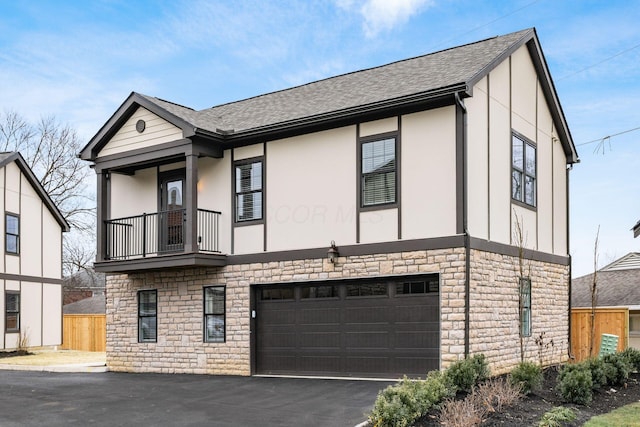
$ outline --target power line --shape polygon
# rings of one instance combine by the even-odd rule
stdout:
[[[595,143],[599,143],[597,147],[594,150],[594,152],[599,151],[602,147],[603,155],[605,150],[605,145],[608,141],[610,149],[611,138],[617,136],[636,131],[640,130],[640,127],[636,127],[631,129],[630,129],[613,134],[609,135],[589,141],[581,143],[576,145],[576,147],[582,146]]]
[[[617,57],[637,48],[640,47],[640,42],[639,44],[618,53],[614,55],[604,59],[596,63],[566,75],[556,80],[557,81],[559,81],[565,79],[574,75],[595,67],[601,64]]]

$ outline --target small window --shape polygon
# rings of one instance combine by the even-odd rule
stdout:
[[[388,291],[388,287],[386,283],[372,283],[368,284],[359,284],[347,285],[347,297],[356,297],[379,296],[386,296]]]
[[[512,137],[512,199],[534,207],[536,206],[536,147],[530,142],[514,134]]]
[[[225,286],[204,287],[204,323],[205,327],[204,336],[204,342],[219,343],[225,342]]]
[[[138,292],[138,342],[157,342],[157,290],[145,290]]]
[[[437,276],[431,279],[421,280],[406,282],[396,283],[396,295],[426,294],[429,293],[439,293],[439,282]]]
[[[320,286],[310,286],[302,288],[301,298],[304,299],[331,298],[338,297],[338,291],[336,286],[330,285],[324,285]]]
[[[640,313],[635,313],[631,314],[630,312],[629,319],[629,333],[633,335],[640,335]]]
[[[240,163],[235,165],[235,208],[236,212],[235,217],[236,222],[259,220],[263,219],[263,179],[262,160]]]
[[[531,278],[520,278],[520,330],[521,336],[527,337],[531,335]]]
[[[261,291],[261,300],[294,300],[294,287],[276,287],[274,288],[263,288]]]
[[[19,332],[20,328],[20,293],[16,292],[5,292],[5,328],[6,332]]]
[[[19,254],[20,245],[19,244],[19,218],[17,215],[6,213],[5,218],[5,247],[6,253],[11,254]]]
[[[361,159],[362,163],[361,170],[362,207],[381,205],[396,203],[396,138],[389,138],[384,139],[362,143],[361,150],[362,148]]]

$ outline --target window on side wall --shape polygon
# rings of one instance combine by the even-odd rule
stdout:
[[[204,288],[204,341],[212,343],[221,343],[225,342],[225,335],[226,330],[225,325],[225,286],[212,286]]]
[[[536,162],[536,148],[534,144],[523,137],[514,133],[512,137],[512,199],[530,206],[535,207],[537,202],[536,185]]]
[[[630,335],[639,336],[640,336],[640,313],[630,313],[629,316],[629,331]]]
[[[531,336],[531,331],[532,327],[531,322],[531,278],[520,278],[520,332],[521,336],[526,337]]]
[[[144,290],[138,292],[138,342],[157,342],[157,290]]]
[[[5,294],[5,332],[20,332],[20,293],[16,292],[7,291]]]
[[[235,221],[239,222],[263,220],[263,163],[261,159],[259,160],[241,161],[235,163]]]
[[[19,254],[20,247],[19,234],[20,230],[19,223],[19,216],[14,214],[6,213],[5,216],[5,247],[6,253],[11,254]]]
[[[362,142],[361,147],[361,203],[362,207],[367,207],[392,204],[396,203],[397,183],[396,146],[396,137],[388,137],[388,138]]]

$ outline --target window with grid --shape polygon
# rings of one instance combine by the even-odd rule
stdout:
[[[157,342],[157,290],[144,290],[138,292],[138,342]]]
[[[531,278],[520,278],[520,325],[521,329],[520,332],[521,336],[531,336]]]
[[[513,133],[512,138],[512,198],[529,206],[536,206],[536,148],[534,144]]]
[[[225,342],[225,286],[204,287],[204,342],[219,343]]]
[[[5,247],[6,253],[13,254],[19,254],[19,218],[17,215],[6,213],[5,216]]]
[[[235,167],[235,208],[236,212],[235,217],[236,222],[259,220],[263,219],[263,175],[262,160],[257,161],[237,163]]]
[[[20,329],[20,293],[16,292],[11,292],[7,291],[9,292],[5,292],[5,328],[6,332],[18,332]]]
[[[363,207],[396,203],[396,170],[396,138],[387,138],[384,139],[362,143],[361,160],[361,180],[362,202]]]

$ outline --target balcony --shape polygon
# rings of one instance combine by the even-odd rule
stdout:
[[[96,270],[106,272],[129,272],[176,267],[210,267],[226,265],[225,256],[219,252],[219,224],[220,212],[202,209],[197,209],[196,232],[195,244],[190,251],[187,242],[188,225],[186,208],[107,220],[104,221],[104,259],[95,263]]]

